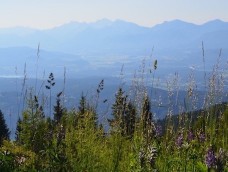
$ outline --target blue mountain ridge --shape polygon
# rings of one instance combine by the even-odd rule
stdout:
[[[120,20],[112,21],[105,19],[92,23],[71,22],[51,29],[40,30],[25,28],[18,28],[0,29],[0,47],[4,47],[27,46],[32,48],[36,48],[37,44],[40,43],[43,49],[51,51],[57,51],[74,54],[89,53],[108,53],[112,52],[121,53],[126,53],[130,52],[134,53],[143,51],[146,49],[150,49],[153,47],[160,49],[169,48],[173,49],[186,48],[196,48],[202,41],[206,41],[208,43],[208,48],[227,48],[228,44],[227,34],[228,28],[228,22],[224,22],[220,20],[213,20],[200,25],[189,23],[179,20],[168,21],[151,27],[145,27],[132,23]],[[216,41],[216,45],[212,43]]]

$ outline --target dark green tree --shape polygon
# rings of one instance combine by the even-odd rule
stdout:
[[[0,146],[1,146],[4,139],[9,139],[9,137],[10,133],[8,128],[6,124],[4,116],[1,110],[0,111]]]
[[[21,120],[19,121],[18,122],[16,137],[18,137],[18,140],[20,144],[24,144],[28,148],[37,153],[40,151],[45,149],[45,146],[48,140],[45,136],[48,130],[47,125],[42,106],[40,106],[39,102],[36,96],[33,96],[32,92],[30,92],[28,98],[27,102],[28,106],[27,109],[23,112]]]
[[[151,108],[150,100],[148,96],[145,96],[144,100],[143,101],[142,109],[141,114],[141,120],[143,136],[145,137],[147,141],[150,139],[153,133],[153,119],[152,115]]]
[[[59,123],[64,113],[65,108],[62,106],[60,97],[62,94],[62,92],[61,92],[57,94],[56,103],[56,105],[54,107],[54,121],[57,125]]]
[[[127,104],[125,117],[126,131],[126,135],[130,137],[131,138],[132,138],[135,130],[136,118],[136,109],[132,102],[130,100]]]
[[[77,111],[75,114],[74,119],[74,126],[77,127],[78,127],[79,123],[81,124],[83,123],[83,119],[85,115],[85,113],[87,109],[87,105],[86,98],[83,93],[82,93],[79,104]]]
[[[87,103],[86,98],[82,92],[82,94],[80,100],[80,102],[78,108],[78,113],[80,118],[83,118],[85,113],[87,110]]]
[[[82,93],[79,104],[78,109],[78,110],[75,115],[75,120],[74,124],[76,127],[85,128],[86,126],[85,122],[86,122],[88,126],[88,123],[90,123],[89,126],[95,129],[96,127],[97,129],[97,116],[95,108],[88,103],[86,99],[86,95],[85,97],[83,93]]]
[[[125,124],[126,119],[125,117],[126,113],[127,101],[127,97],[124,93],[122,89],[123,88],[119,88],[119,89],[116,95],[115,96],[115,102],[112,106],[112,114],[113,118],[108,120],[112,130],[112,132],[120,132],[121,134],[122,135],[126,135],[126,122]]]
[[[20,134],[22,130],[21,124],[22,122],[21,118],[19,116],[17,123],[15,135],[15,138],[16,142],[20,143]]]

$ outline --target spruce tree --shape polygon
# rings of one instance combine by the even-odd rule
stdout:
[[[57,125],[60,121],[63,115],[64,109],[62,105],[61,106],[61,101],[60,97],[62,93],[63,92],[61,92],[57,94],[56,105],[54,107],[54,120]]]
[[[86,98],[83,93],[82,93],[79,104],[77,111],[75,114],[74,125],[75,127],[79,127],[79,124],[83,126],[85,125],[81,123],[83,123],[83,119],[85,115],[86,109],[87,111]]]
[[[148,141],[149,138],[150,140],[153,130],[153,120],[152,116],[151,109],[150,101],[148,96],[145,96],[143,103],[141,115],[142,130],[143,134],[147,141]]]
[[[136,109],[132,102],[131,101],[127,103],[126,112],[125,118],[126,130],[126,135],[131,138],[132,138],[135,130],[136,116]]]
[[[82,94],[80,100],[79,107],[78,105],[79,114],[79,118],[83,118],[85,113],[87,109],[87,105],[86,98],[82,92]]]
[[[78,108],[78,112],[76,113],[75,120],[75,126],[82,127],[80,128],[85,128],[86,126],[87,125],[87,127],[93,127],[91,128],[96,129],[97,127],[97,116],[95,108],[91,106],[90,105],[87,101],[86,98],[83,93],[82,93],[79,104]],[[86,122],[87,124],[85,124]]]
[[[4,139],[9,139],[9,135],[10,133],[8,128],[5,122],[4,116],[1,110],[0,111],[0,146],[1,146]]]
[[[31,91],[28,98],[28,105],[27,109],[23,112],[22,117],[18,122],[16,137],[19,137],[17,138],[16,138],[20,144],[26,145],[27,148],[37,153],[41,150],[44,150],[46,143],[49,141],[45,136],[48,130],[47,129],[46,120],[44,116],[43,107],[39,105],[38,99],[35,95],[34,97]]]
[[[22,130],[21,124],[22,122],[21,118],[19,116],[17,123],[15,135],[15,138],[16,142],[21,143],[20,138],[20,134]]]
[[[123,135],[126,135],[126,128],[125,117],[127,101],[127,97],[124,93],[122,89],[123,88],[119,88],[119,89],[116,95],[115,96],[115,102],[112,106],[112,114],[113,118],[108,120],[113,132],[120,132],[122,136]]]

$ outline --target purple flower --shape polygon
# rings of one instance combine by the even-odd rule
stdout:
[[[159,125],[155,127],[155,137],[160,137],[162,134],[162,127]]]
[[[209,148],[206,154],[205,159],[205,163],[209,169],[210,168],[211,168],[216,165],[216,161],[217,161],[215,154],[212,148]]]
[[[176,145],[179,147],[181,147],[183,143],[184,139],[183,138],[183,133],[180,133],[177,138],[176,141]]]
[[[195,136],[192,130],[189,130],[187,137],[188,142],[190,142],[195,139]]]
[[[201,131],[200,132],[198,136],[198,138],[200,142],[204,142],[206,139],[205,133]]]

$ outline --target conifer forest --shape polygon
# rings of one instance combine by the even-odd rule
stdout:
[[[62,172],[66,171],[85,172],[115,172],[119,171],[128,172],[145,172],[149,171],[164,172],[179,172],[228,171],[228,106],[227,102],[223,102],[221,98],[223,96],[227,97],[227,90],[224,90],[225,78],[226,71],[220,70],[218,64],[215,64],[210,74],[204,75],[204,84],[205,90],[203,98],[199,100],[197,89],[197,84],[194,79],[194,73],[189,74],[189,81],[186,85],[185,95],[183,106],[179,108],[178,114],[174,114],[174,110],[175,98],[178,93],[177,76],[167,83],[167,110],[165,118],[157,119],[152,111],[155,103],[152,101],[156,95],[153,90],[156,84],[156,73],[159,68],[159,61],[155,60],[150,66],[149,74],[146,79],[143,74],[140,77],[132,79],[132,85],[127,89],[121,84],[116,90],[114,101],[110,107],[111,110],[109,116],[101,116],[97,108],[108,100],[101,100],[100,96],[105,88],[105,80],[101,80],[91,99],[86,95],[82,93],[79,102],[78,106],[72,109],[66,108],[64,101],[64,89],[59,91],[57,95],[53,95],[52,89],[55,87],[56,82],[54,73],[50,73],[44,84],[42,86],[48,93],[46,102],[48,102],[50,106],[45,110],[42,99],[42,95],[34,88],[23,90],[25,107],[18,118],[15,136],[15,138],[10,138],[10,131],[5,121],[3,113],[0,110],[0,172],[23,171],[45,171]],[[148,78],[152,80],[150,87],[146,86],[144,81]],[[197,101],[201,101],[202,107],[197,107]],[[163,106],[162,101],[155,106]],[[50,98],[55,96],[55,102]]]

